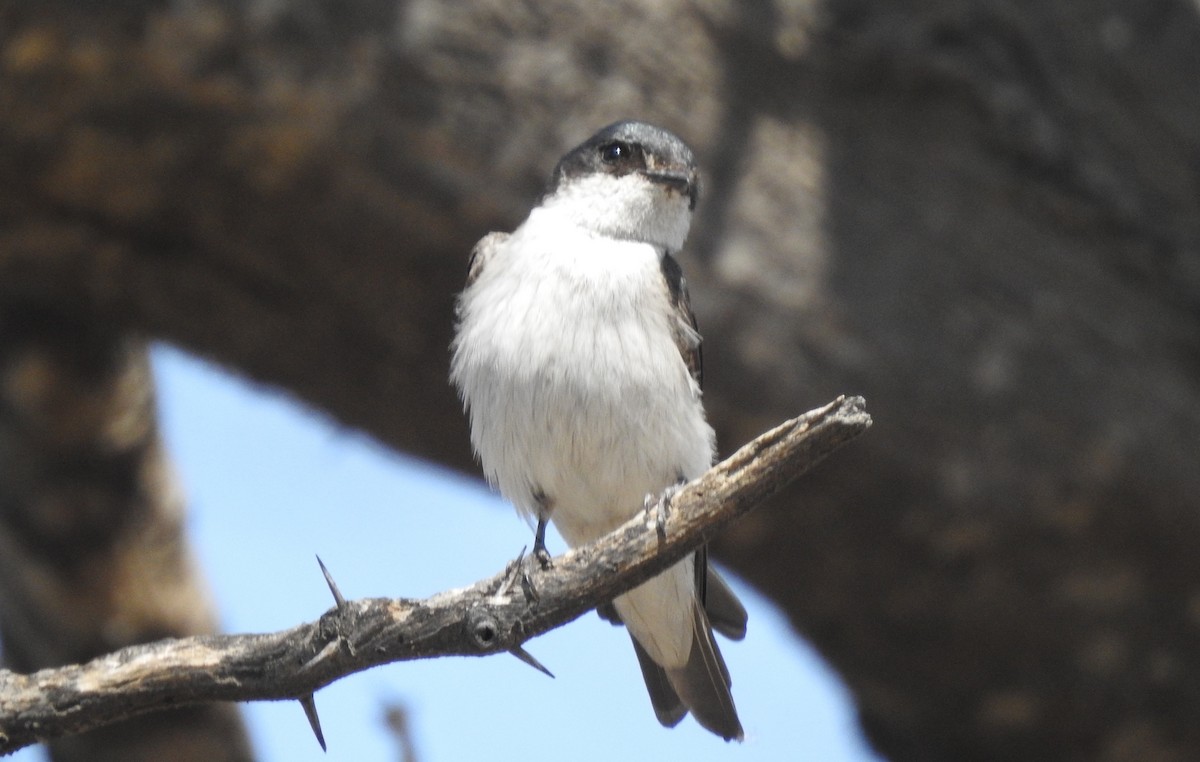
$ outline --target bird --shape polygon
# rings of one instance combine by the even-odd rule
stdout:
[[[682,270],[676,259],[688,234],[699,193],[699,176],[693,152],[679,136],[654,124],[626,119],[604,127],[560,158],[538,203],[515,231],[487,233],[472,250],[465,289],[458,296],[450,373],[467,415],[472,445],[489,483],[536,527],[534,553],[544,560],[547,521],[573,547],[597,540],[652,504],[653,498],[704,473],[714,463],[715,435],[702,406],[701,342]],[[706,729],[728,741],[744,738],[728,671],[712,630],[739,641],[746,632],[747,612],[724,580],[709,566],[704,548],[598,610],[601,616],[629,631],[656,718],[665,727],[675,727],[689,712]]]

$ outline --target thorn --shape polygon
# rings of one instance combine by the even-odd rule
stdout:
[[[524,565],[520,567],[521,574],[520,575],[521,586],[527,602],[533,602],[535,603],[540,601],[540,594],[533,580],[525,570]]]
[[[525,568],[526,552],[527,548],[523,547],[516,559],[506,567],[506,575],[497,591],[493,594],[493,598],[503,598],[511,591],[515,582],[520,581],[522,591],[527,602],[540,600],[540,597],[533,582]]]
[[[326,742],[323,735],[316,707],[314,694],[311,693],[298,699],[304,711],[310,725],[323,752],[327,752]]]
[[[526,551],[526,547],[523,547],[516,559],[510,563],[506,571],[506,576],[494,597],[499,598],[505,597],[512,588],[514,582],[523,575],[523,563]]]
[[[298,669],[302,673],[310,670],[320,663],[330,658],[339,650],[341,639],[336,639],[329,642],[316,654]]]
[[[553,679],[555,676],[539,661],[521,646],[517,646],[509,650],[509,652],[524,663]]]
[[[337,609],[340,611],[345,609],[347,602],[334,581],[330,573],[325,565],[317,554],[316,558],[332,595],[334,597]]]

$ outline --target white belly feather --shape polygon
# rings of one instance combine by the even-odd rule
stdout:
[[[607,533],[642,509],[644,496],[703,473],[711,464],[715,437],[704,417],[699,391],[674,343],[671,328],[673,316],[657,250],[648,244],[600,238],[573,225],[542,219],[536,213],[495,252],[475,282],[463,294],[451,376],[462,393],[469,412],[473,444],[488,478],[524,515],[536,516],[538,492],[549,498],[552,521],[571,546],[585,543]],[[660,664],[670,667],[684,664],[691,644],[692,562],[687,560],[615,602],[630,631]]]

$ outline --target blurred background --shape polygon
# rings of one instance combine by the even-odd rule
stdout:
[[[189,499],[186,532],[226,632],[271,632],[314,620],[333,604],[313,555],[320,554],[346,596],[424,597],[493,575],[532,542],[532,530],[480,482],[421,461],[393,454],[364,437],[177,351],[161,346],[152,351],[164,435]],[[553,681],[512,658],[452,658],[402,663],[351,676],[315,696],[329,752],[322,752],[297,701],[245,705],[244,711],[254,748],[260,759],[430,762],[528,754],[534,749],[579,760],[676,758],[762,760],[801,758],[846,762],[875,761],[858,732],[847,691],[816,654],[790,631],[781,612],[743,583],[736,585],[753,618],[753,630],[742,643],[725,643],[726,659],[736,678],[736,695],[748,737],[742,745],[725,744],[690,720],[668,732],[655,720],[627,634],[590,614],[526,646],[557,675]],[[15,762],[47,759],[36,747],[17,753]],[[412,757],[405,758],[393,722],[399,717]],[[567,547],[555,536],[553,553]]]
[[[330,605],[312,555],[320,552],[348,595],[422,595],[494,572],[528,542],[528,529],[475,482],[465,423],[446,379],[452,308],[471,246],[486,231],[511,229],[527,213],[558,156],[603,124],[630,116],[666,125],[694,146],[705,179],[683,264],[705,342],[705,400],[724,455],[770,426],[843,393],[864,394],[875,424],[868,434],[722,535],[712,550],[754,605],[749,640],[726,648],[749,738],[742,747],[714,744],[690,724],[666,733],[648,715],[624,637],[589,615],[529,646],[559,677],[552,682],[510,659],[449,660],[376,669],[317,694],[333,758],[392,759],[401,753],[390,727],[406,727],[422,760],[462,756],[463,728],[496,726],[491,753],[503,757],[584,746],[606,757],[959,760],[1184,760],[1200,758],[1200,500],[1200,266],[1200,7],[1192,0],[822,0],[700,1],[428,0],[125,0],[116,4],[0,1],[0,631],[5,666],[20,671],[85,660],[131,643],[216,629],[270,631],[316,617]],[[316,748],[297,705],[250,707],[250,731],[234,706],[191,707],[49,744],[57,760],[301,758]]]

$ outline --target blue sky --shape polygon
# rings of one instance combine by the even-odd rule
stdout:
[[[253,386],[172,348],[154,348],[164,434],[189,500],[189,527],[198,562],[212,589],[225,631],[270,632],[317,618],[333,604],[313,556],[321,555],[346,597],[385,596],[422,597],[494,574],[533,540],[530,528],[480,482],[392,452],[269,389]],[[525,645],[557,676],[552,681],[509,656],[439,659],[390,665],[346,678],[316,695],[329,752],[321,753],[296,702],[260,703],[245,707],[255,744],[262,760],[383,762],[397,759],[397,748],[383,726],[384,704],[400,701],[407,709],[420,762],[569,755],[572,760],[650,759],[857,762],[876,760],[860,737],[845,689],[811,649],[798,639],[772,605],[734,577],[731,581],[751,612],[748,636],[740,643],[722,642],[747,740],[727,745],[686,718],[675,730],[662,729],[654,719],[627,635],[591,614]],[[42,753],[28,749],[11,758],[19,762],[41,760]],[[560,553],[564,545],[554,536],[550,551]]]

